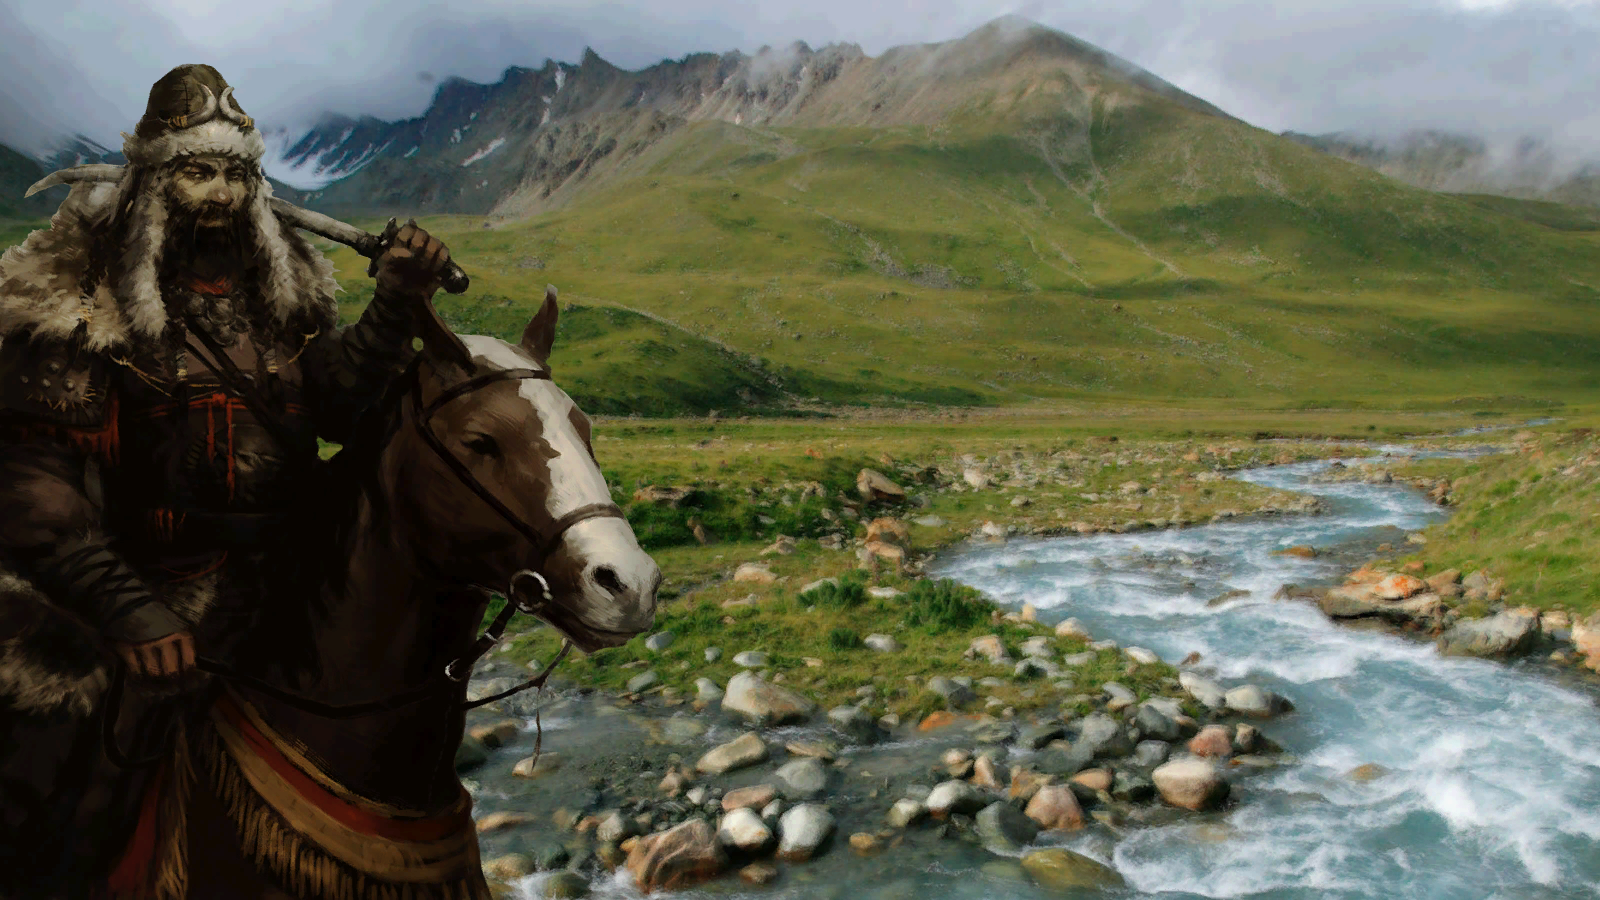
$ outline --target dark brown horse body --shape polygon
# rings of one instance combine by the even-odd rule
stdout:
[[[295,561],[322,583],[314,603],[288,599],[256,640],[282,663],[262,670],[274,692],[232,682],[208,722],[187,734],[163,789],[184,823],[152,855],[141,881],[159,886],[156,896],[198,899],[298,897],[401,900],[476,900],[487,897],[467,800],[453,767],[463,730],[465,683],[442,675],[449,662],[471,656],[489,593],[535,571],[548,583],[550,602],[540,613],[585,652],[620,643],[651,626],[659,571],[615,513],[580,512],[610,506],[610,495],[589,448],[588,421],[548,379],[547,361],[556,315],[553,290],[517,347],[485,337],[458,338],[436,324],[409,376],[369,418],[367,434],[336,457],[336,469],[353,482],[331,493],[327,534],[306,536],[323,542],[328,556]],[[399,695],[413,698],[394,710],[336,719],[307,706],[362,704]]]

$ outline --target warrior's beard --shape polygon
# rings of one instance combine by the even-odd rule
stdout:
[[[190,208],[176,200],[169,200],[163,259],[174,265],[194,269],[204,270],[207,275],[238,267],[244,260],[250,232],[247,204],[234,212],[223,226],[202,224],[203,219],[215,213],[207,208]]]

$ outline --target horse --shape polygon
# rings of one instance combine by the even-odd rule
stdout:
[[[107,883],[108,897],[256,900],[487,900],[468,794],[454,772],[454,755],[464,733],[467,669],[498,637],[513,607],[535,613],[585,653],[621,644],[653,624],[660,569],[640,546],[612,496],[593,453],[590,421],[551,379],[548,362],[558,313],[553,286],[516,345],[490,337],[455,335],[428,308],[422,315],[422,346],[413,363],[364,417],[357,436],[329,461],[342,482],[318,501],[327,518],[305,538],[327,550],[318,561],[298,561],[319,585],[273,614],[277,625],[251,640],[283,643],[283,663],[218,679],[226,686],[202,723],[180,734],[122,858]],[[475,641],[493,591],[505,594],[508,604],[488,633]]]

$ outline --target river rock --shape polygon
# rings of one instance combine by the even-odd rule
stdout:
[[[1372,584],[1348,584],[1331,588],[1321,594],[1317,599],[1318,606],[1325,615],[1335,619],[1349,619],[1389,615],[1392,608],[1384,599],[1378,596]]]
[[[828,770],[820,760],[813,758],[804,758],[789,762],[778,769],[774,776],[783,795],[790,800],[807,800],[818,796],[826,791],[828,779]]]
[[[1006,651],[999,635],[984,635],[973,640],[964,655],[967,659],[983,658],[996,665],[1012,665],[1012,660]]]
[[[656,685],[659,681],[659,675],[653,670],[647,670],[639,675],[635,676],[628,681],[626,689],[629,693],[641,693]]]
[[[766,682],[753,672],[745,671],[734,676],[728,683],[722,703],[723,710],[743,716],[757,725],[776,725],[805,722],[817,708],[811,701],[790,690]]]
[[[1223,709],[1226,705],[1226,692],[1216,683],[1193,672],[1184,671],[1179,674],[1180,685],[1183,689],[1203,705],[1211,709]]]
[[[1469,619],[1458,622],[1438,638],[1437,645],[1442,656],[1505,657],[1527,652],[1533,648],[1540,635],[1540,616],[1537,610],[1525,607],[1505,610],[1487,619]]]
[[[1134,767],[1141,770],[1150,770],[1163,763],[1169,758],[1172,748],[1169,742],[1162,740],[1143,740],[1136,745],[1131,761]]]
[[[589,896],[590,889],[588,881],[579,873],[571,871],[557,872],[545,881],[542,888],[542,897],[546,900],[573,900]]]
[[[733,810],[724,815],[717,832],[718,840],[725,846],[746,853],[757,853],[767,848],[773,842],[773,834],[757,812],[748,808],[741,807]]]
[[[1135,771],[1119,770],[1114,773],[1113,785],[1110,792],[1114,799],[1126,802],[1138,802],[1148,799],[1156,793],[1152,780]]]
[[[724,695],[723,690],[710,678],[697,678],[695,683],[697,699],[708,704],[720,702]]]
[[[649,893],[658,890],[670,890],[690,886],[714,877],[728,866],[728,857],[708,821],[696,818],[670,829],[638,839],[628,854],[626,865],[641,892]]]
[[[1173,742],[1181,739],[1182,731],[1177,722],[1152,703],[1141,704],[1133,722],[1144,737],[1163,742]]]
[[[468,734],[480,742],[486,749],[496,749],[509,743],[521,732],[522,724],[521,720],[515,719],[505,719],[491,723],[474,726],[468,729]]]
[[[1571,629],[1571,640],[1575,651],[1581,658],[1585,666],[1593,671],[1600,672],[1600,613],[1595,613],[1584,619],[1574,619]]]
[[[1294,707],[1287,699],[1273,692],[1254,685],[1243,685],[1227,691],[1225,698],[1228,709],[1241,714],[1262,718],[1269,717],[1292,711]]]
[[[1075,618],[1067,618],[1055,626],[1054,632],[1057,637],[1082,640],[1087,641],[1090,636],[1084,626]]]
[[[1427,583],[1421,579],[1407,574],[1393,574],[1383,578],[1373,589],[1379,598],[1386,600],[1404,600],[1427,589]]]
[[[777,879],[779,872],[776,866],[769,862],[763,861],[758,861],[742,868],[739,873],[741,881],[756,886],[763,886],[771,883]]]
[[[475,823],[475,830],[480,834],[491,833],[515,827],[532,821],[532,817],[526,814],[508,811],[499,811],[486,815]]]
[[[1064,746],[1058,741],[1056,744],[1040,752],[1033,758],[1032,763],[1037,770],[1044,774],[1061,777],[1071,777],[1089,766],[1095,757],[1094,748],[1085,747],[1081,743]]]
[[[524,853],[512,853],[486,860],[482,865],[483,871],[488,877],[503,881],[511,881],[532,874],[535,870],[535,863],[529,855]]]
[[[1076,830],[1084,826],[1084,817],[1082,809],[1071,789],[1065,785],[1052,785],[1042,786],[1027,803],[1025,815],[1044,830]]]
[[[1122,888],[1126,883],[1114,869],[1080,854],[1060,848],[1048,848],[1031,851],[1023,856],[1021,862],[1023,867],[1039,885],[1051,890],[1065,892]]]
[[[1233,755],[1233,742],[1228,727],[1221,725],[1207,725],[1187,744],[1188,751],[1198,757],[1225,759]]]
[[[734,740],[714,748],[702,756],[696,764],[697,770],[705,774],[718,775],[766,761],[769,750],[756,732],[747,732]]]
[[[530,779],[540,778],[559,770],[562,760],[559,754],[548,752],[544,752],[537,755],[525,758],[517,762],[513,768],[513,775]]]
[[[969,705],[977,700],[977,696],[971,688],[945,676],[934,676],[928,680],[928,689],[945,698],[949,706],[955,709],[959,709]]]
[[[596,828],[595,835],[597,840],[607,843],[617,843],[639,834],[637,823],[632,818],[625,815],[619,810],[613,810],[608,813],[603,814],[600,823]]]
[[[1025,657],[1048,659],[1054,654],[1050,637],[1041,635],[1024,640],[1020,646],[1021,651]]]
[[[651,651],[659,653],[671,646],[675,639],[675,634],[670,631],[663,631],[650,636],[646,641],[646,648]]]
[[[974,763],[971,781],[977,787],[996,792],[1001,792],[1008,789],[1010,778],[1010,774],[1006,766],[989,754],[978,756]]]
[[[867,502],[884,502],[888,503],[904,501],[906,495],[905,490],[878,471],[865,467],[858,474],[856,482],[858,493]]]
[[[1187,758],[1169,762],[1155,769],[1152,775],[1154,786],[1167,803],[1185,809],[1200,811],[1217,808],[1229,796],[1230,787],[1218,768],[1209,760],[1197,758]]]
[[[944,819],[952,815],[973,815],[989,803],[981,791],[964,781],[950,780],[935,786],[926,799],[925,804],[930,814],[936,818]]]
[[[986,806],[976,816],[976,831],[986,847],[992,852],[1009,853],[1016,852],[1032,841],[1039,831],[1039,826],[1008,802],[1000,801]]]
[[[897,828],[906,828],[929,815],[927,807],[921,802],[908,798],[904,798],[895,802],[885,817],[891,826]]]
[[[1153,652],[1147,649],[1138,647],[1129,647],[1124,649],[1125,655],[1134,662],[1141,665],[1154,665],[1160,663],[1160,658]]]
[[[826,808],[815,804],[800,804],[784,813],[779,824],[780,840],[778,858],[791,862],[806,861],[816,855],[833,832],[836,821]]]
[[[1036,750],[1048,744],[1065,736],[1065,728],[1061,722],[1050,721],[1027,726],[1021,729],[1017,739],[1017,744],[1027,749]]]
[[[892,653],[902,651],[905,647],[892,636],[883,634],[872,634],[863,639],[863,644],[868,648],[880,652]]]
[[[777,576],[763,563],[747,562],[738,566],[733,575],[733,581],[740,583],[765,584],[774,584],[777,580]]]
[[[480,767],[488,761],[488,754],[485,742],[469,734],[463,736],[454,756],[454,767],[457,773],[466,773]]]
[[[1074,748],[1081,748],[1089,753],[1091,759],[1127,756],[1134,748],[1122,724],[1099,712],[1084,718],[1081,724],[1078,740],[1073,744]]]
[[[860,707],[847,705],[834,708],[828,712],[828,720],[853,742],[859,744],[872,744],[878,742],[882,736],[877,719]]]
[[[721,805],[725,812],[746,808],[754,810],[761,810],[777,796],[776,788],[770,784],[764,783],[728,791],[722,798]]]

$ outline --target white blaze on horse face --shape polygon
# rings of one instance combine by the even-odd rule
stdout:
[[[584,520],[568,529],[551,555],[570,562],[579,597],[572,598],[577,613],[588,627],[613,632],[637,632],[648,628],[654,619],[655,591],[661,575],[655,561],[641,549],[627,521],[609,517]],[[548,379],[525,379],[520,383],[519,396],[526,400],[539,420],[541,436],[555,455],[546,461],[551,476],[545,511],[551,521],[581,507],[612,502],[609,486],[572,419],[575,403],[558,387]],[[502,368],[539,368],[539,364],[520,348],[490,337],[463,335],[462,339],[473,355]]]

